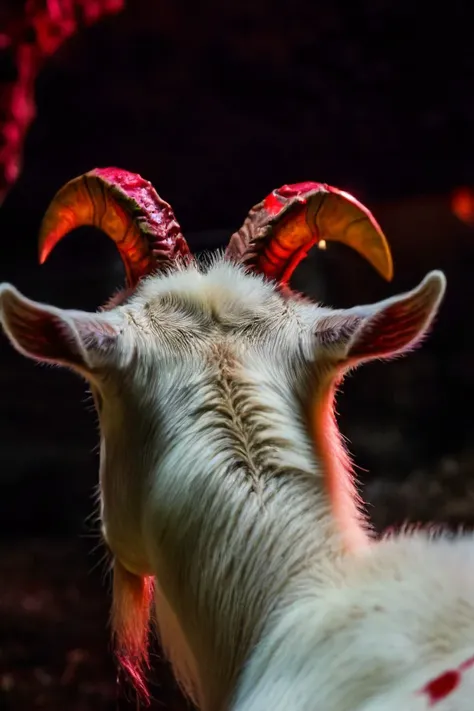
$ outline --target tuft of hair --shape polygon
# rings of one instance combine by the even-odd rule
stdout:
[[[154,589],[154,580],[152,576],[144,577],[131,573],[122,566],[119,561],[115,559],[113,569],[113,595],[111,621],[116,658],[135,688],[140,699],[148,705],[149,695],[145,678],[145,670],[149,668],[148,645],[148,638],[151,608]]]

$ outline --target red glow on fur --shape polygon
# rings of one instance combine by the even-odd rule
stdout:
[[[342,446],[334,414],[335,383],[329,380],[314,398],[316,406],[311,413],[311,423],[316,450],[323,465],[324,480],[328,498],[328,508],[331,517],[336,524],[335,529],[341,537],[342,544],[346,550],[351,553],[366,546],[369,541],[364,520],[358,507],[358,496],[353,481],[350,459]]]
[[[148,705],[149,701],[149,695],[143,671],[143,664],[137,664],[136,660],[126,656],[117,653],[117,659],[121,667],[125,672],[127,676],[130,680],[133,686],[144,703]]]
[[[148,651],[148,637],[150,613],[154,588],[154,579],[150,577],[140,577],[129,572],[116,560],[114,566],[112,625],[114,634],[117,660],[131,681],[139,696],[145,703],[149,703],[149,695],[147,690],[144,671],[149,666]]]

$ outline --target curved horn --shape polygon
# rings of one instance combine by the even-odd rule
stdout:
[[[241,229],[232,235],[225,255],[281,283],[287,283],[296,267],[314,244],[324,241],[337,241],[350,246],[361,254],[389,282],[393,276],[393,263],[388,243],[380,227],[369,210],[348,193],[324,184],[307,182],[280,187],[251,209]]]
[[[160,198],[151,184],[140,176],[117,168],[105,168],[93,170],[72,180],[62,187],[53,199],[41,224],[39,240],[39,261],[43,264],[55,245],[74,228],[85,225],[92,225],[100,228],[115,242],[123,260],[129,286],[135,286],[139,279],[153,270],[163,268],[179,257],[187,257],[190,252],[170,205]]]

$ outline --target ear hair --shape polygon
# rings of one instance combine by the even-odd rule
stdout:
[[[63,365],[86,372],[91,367],[90,352],[95,351],[103,352],[112,346],[118,334],[117,326],[113,324],[109,314],[94,314],[73,310],[65,310],[30,300],[9,284],[2,284],[0,288],[0,320],[12,344],[20,353],[35,360]]]
[[[317,328],[316,337],[321,346],[331,350],[343,366],[348,368],[368,360],[379,358],[389,358],[409,351],[417,347],[429,331],[438,310],[446,289],[446,278],[441,271],[432,271],[424,279],[419,286],[407,293],[395,296],[375,304],[336,311],[324,316],[319,323],[321,329]]]

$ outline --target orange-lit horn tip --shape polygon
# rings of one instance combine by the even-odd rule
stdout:
[[[66,235],[75,228],[81,225],[81,220],[72,219],[72,214],[67,215],[69,219],[65,220],[57,211],[57,207],[55,206],[53,201],[51,208],[47,211],[40,228],[38,243],[38,255],[40,264],[44,264],[58,242]]]
[[[51,252],[59,241],[72,230],[82,225],[89,225],[95,223],[94,192],[88,186],[91,173],[73,179],[60,188],[52,200],[46,211],[40,226],[38,248],[39,260],[41,264],[45,262]],[[99,196],[103,203],[102,197],[99,192]]]
[[[314,220],[318,230],[320,240],[335,241],[345,244],[355,250],[369,262],[384,279],[391,281],[393,277],[393,261],[390,248],[386,236],[370,211],[353,196],[346,192],[327,185],[328,194],[320,211],[317,204]]]
[[[46,233],[40,233],[38,248],[38,255],[40,265],[44,264],[57,243],[58,243],[65,233],[57,231]]]

